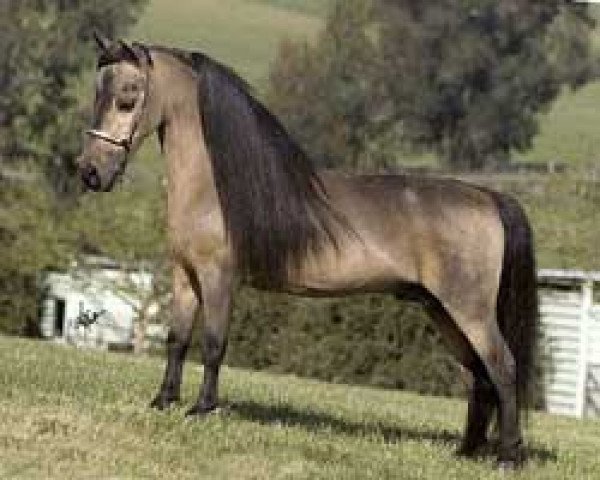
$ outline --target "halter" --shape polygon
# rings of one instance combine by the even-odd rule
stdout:
[[[133,128],[132,132],[128,138],[118,139],[103,131],[95,129],[88,129],[84,133],[94,138],[97,138],[122,148],[128,153],[129,153],[131,149],[132,140],[135,130]]]
[[[135,113],[137,113],[133,121],[132,128],[128,137],[119,139],[104,131],[96,129],[89,129],[85,131],[85,134],[104,141],[124,149],[128,155],[131,150],[134,136],[137,130],[139,124],[139,120],[143,114],[149,92],[149,73],[146,68],[142,103]]]

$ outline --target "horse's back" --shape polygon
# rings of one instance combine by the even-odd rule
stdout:
[[[455,287],[468,288],[471,283],[481,290],[481,281],[490,283],[489,288],[495,288],[500,274],[504,243],[503,229],[494,198],[487,192],[475,186],[451,179],[400,175],[345,175],[325,171],[321,176],[331,205],[348,223],[336,230],[337,244],[308,259],[303,269],[295,272],[296,284],[304,283],[313,291],[346,290],[370,291],[393,290],[400,283],[421,284],[434,293],[449,294]]]

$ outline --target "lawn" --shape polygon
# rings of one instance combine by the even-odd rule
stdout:
[[[484,479],[505,478],[493,471],[493,457],[485,457],[477,461],[457,460],[453,455],[462,428],[465,405],[463,401],[420,396],[409,393],[330,384],[310,380],[225,368],[222,377],[222,392],[225,408],[203,420],[185,421],[182,415],[195,397],[200,367],[189,363],[185,374],[182,405],[162,414],[146,407],[161,378],[163,363],[160,359],[80,350],[38,342],[0,337],[0,416],[0,478],[23,479],[42,478],[49,479],[90,478],[199,479],[342,479]],[[527,434],[532,453],[527,467],[513,478],[540,479],[591,479],[600,477],[600,422],[575,420],[533,413]]]

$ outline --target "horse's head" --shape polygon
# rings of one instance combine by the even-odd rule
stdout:
[[[150,77],[152,62],[150,54],[144,46],[137,44],[129,45],[122,41],[113,42],[96,33],[94,35],[99,48],[99,54],[92,128],[86,131],[87,136],[82,153],[78,160],[79,171],[83,182],[88,189],[95,191],[107,191],[111,189],[118,176],[124,171],[128,156],[157,125],[149,107],[149,99],[151,86]]]

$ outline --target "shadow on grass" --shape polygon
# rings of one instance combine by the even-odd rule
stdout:
[[[390,425],[380,421],[360,423],[336,417],[324,412],[315,412],[300,410],[288,405],[265,405],[251,401],[241,401],[237,400],[228,404],[227,409],[241,418],[265,425],[280,425],[292,427],[300,427],[312,432],[317,432],[324,429],[338,434],[357,437],[381,436],[386,443],[395,443],[407,440],[426,441],[437,444],[452,445],[457,449],[462,439],[462,434],[443,429],[439,430]],[[527,457],[542,463],[558,461],[556,452],[539,445],[527,445]],[[491,440],[481,451],[477,458],[484,458],[488,456],[494,456],[497,450],[497,441]]]

